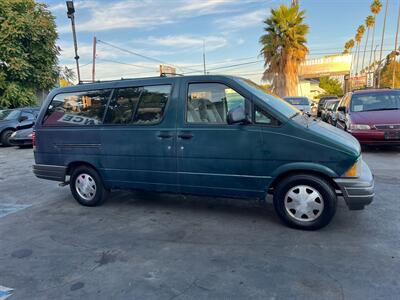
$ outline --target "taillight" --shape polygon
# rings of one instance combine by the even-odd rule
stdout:
[[[36,146],[36,135],[35,131],[33,131],[32,136],[32,144],[35,149]]]

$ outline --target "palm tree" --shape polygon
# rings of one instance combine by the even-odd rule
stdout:
[[[285,5],[281,5],[278,9],[271,9],[271,15],[264,22],[266,26],[264,29],[266,33],[260,37],[260,42],[262,46],[261,54],[263,55],[265,62],[265,70],[263,76],[263,80],[267,80],[272,82],[272,91],[280,96],[297,95],[298,73],[300,64],[305,61],[308,50],[306,43],[306,36],[309,30],[309,26],[304,23],[304,11],[299,11],[299,5],[289,7]]]
[[[362,39],[365,32],[365,27],[364,25],[360,25],[357,30],[356,37],[355,35],[355,40],[357,44],[357,52],[356,57],[357,55],[356,70],[356,75],[358,72],[359,60],[361,44]]]
[[[370,15],[366,18],[365,22],[367,29],[367,37],[364,50],[362,64],[362,71],[364,68],[364,64],[366,51],[369,37],[370,29],[371,28],[373,27],[375,22],[374,17]]]
[[[374,19],[374,23],[372,27],[372,37],[371,50],[369,64],[370,69],[371,67],[372,61],[372,57],[374,44],[374,40],[376,23],[376,16],[380,11],[382,7],[382,5],[380,1],[378,0],[374,0],[370,7]]]
[[[347,54],[351,53],[351,51],[355,44],[353,39],[351,39],[345,43],[344,48],[343,54]]]

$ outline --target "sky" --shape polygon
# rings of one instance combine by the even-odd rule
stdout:
[[[160,62],[177,67],[177,73],[190,74],[201,74],[203,70],[203,45],[205,45],[206,67],[209,74],[232,74],[247,77],[260,83],[263,70],[263,63],[260,51],[259,37],[263,34],[263,20],[269,16],[271,8],[276,8],[281,4],[291,4],[289,0],[117,0],[113,1],[101,0],[75,0],[75,16],[82,80],[90,80],[92,69],[92,46],[93,36],[97,37],[96,80],[158,76]],[[310,27],[310,32],[307,37],[307,45],[310,51],[309,57],[314,58],[341,52],[346,41],[354,37],[357,28],[370,13],[371,0],[300,0],[300,8],[305,10],[306,22]],[[60,65],[75,68],[71,23],[67,17],[65,1],[44,0],[55,17],[59,36],[57,43],[62,50],[59,60]],[[394,39],[396,31],[399,0],[389,0],[388,13],[385,37],[384,55],[394,48]],[[377,18],[375,45],[380,44],[382,34],[384,7]]]

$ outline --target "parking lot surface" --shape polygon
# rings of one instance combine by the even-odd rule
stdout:
[[[32,149],[0,148],[0,286],[13,288],[11,299],[256,299],[399,299],[400,285],[400,148],[365,150],[363,156],[375,174],[376,196],[374,202],[363,211],[349,211],[341,199],[337,213],[331,224],[320,231],[308,232],[290,229],[282,225],[274,213],[272,205],[239,200],[194,197],[127,191],[114,191],[104,206],[91,208],[78,205],[72,197],[68,187],[59,187],[56,183],[35,178],[31,170],[33,159]]]

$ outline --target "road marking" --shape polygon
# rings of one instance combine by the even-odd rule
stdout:
[[[30,206],[32,205],[30,204],[22,204],[4,203],[0,203],[0,218],[26,208]]]
[[[0,285],[0,300],[3,300],[11,296],[14,289],[6,287]]]

